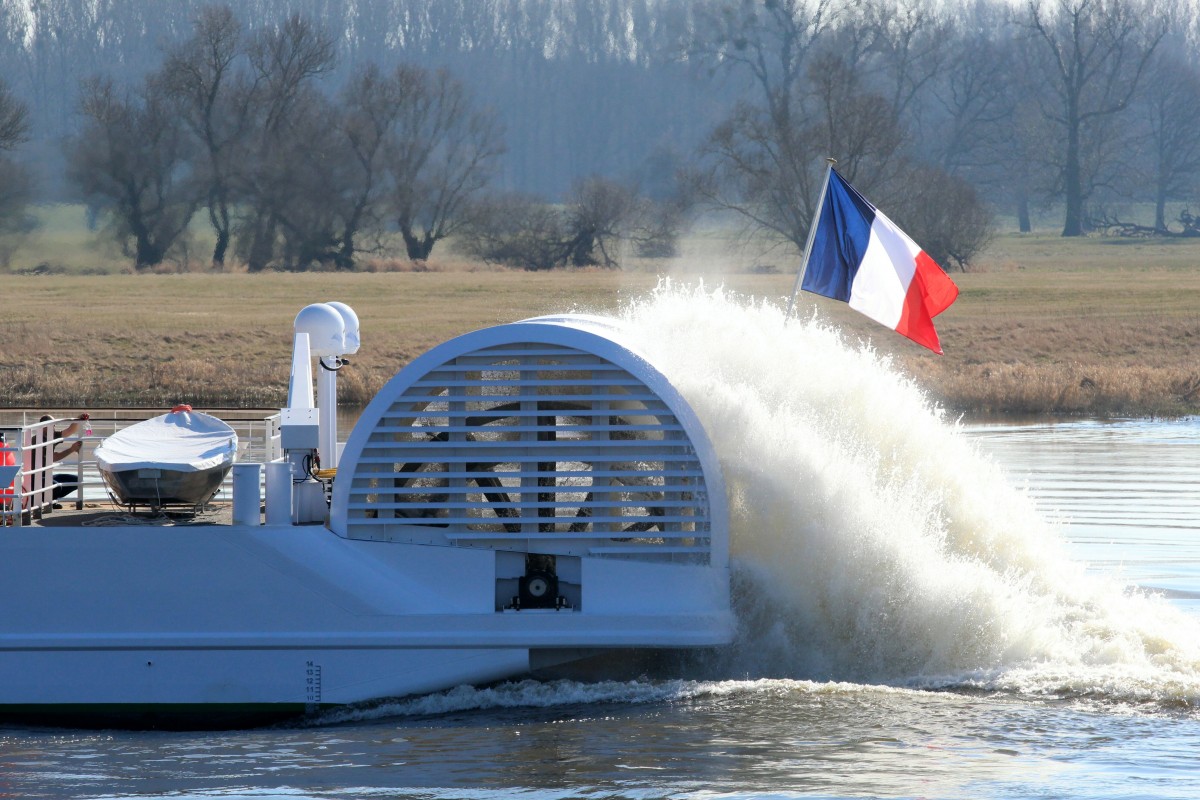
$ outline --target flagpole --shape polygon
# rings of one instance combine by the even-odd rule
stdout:
[[[819,195],[818,205],[811,223],[800,266],[785,316],[785,323],[789,320],[793,312],[797,295],[800,289],[801,283],[806,270],[817,227],[822,213],[831,173],[837,162],[835,158],[826,158],[827,168]]]

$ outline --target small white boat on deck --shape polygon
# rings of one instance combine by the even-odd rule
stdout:
[[[364,410],[342,449],[336,437],[336,378],[358,320],[331,303],[297,316],[289,404],[282,411],[265,464],[241,460],[233,468],[231,520],[212,524],[50,526],[64,514],[5,529],[0,548],[0,716],[49,723],[211,728],[251,724],[388,698],[519,677],[532,671],[623,651],[704,648],[730,643],[735,627],[730,605],[728,511],[724,482],[715,452],[691,407],[658,368],[627,344],[615,321],[578,315],[534,319],[468,333],[433,348],[394,376]],[[311,359],[320,359],[315,402]]]
[[[191,406],[179,405],[170,412],[130,426],[105,439],[95,450],[96,466],[116,504],[128,507],[144,506],[156,511],[167,506],[201,507],[216,494],[234,462],[237,454],[238,438],[233,428],[218,418],[192,410]]]

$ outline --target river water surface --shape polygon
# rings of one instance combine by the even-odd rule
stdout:
[[[627,310],[643,347],[693,404],[721,455],[731,496],[738,641],[720,652],[602,666],[588,678],[528,680],[399,700],[327,716],[310,724],[240,732],[184,733],[0,729],[0,797],[339,798],[938,798],[1198,798],[1200,788],[1200,420],[965,425],[938,413],[917,389],[869,351],[848,345],[816,322],[784,324],[777,309],[710,293],[662,290]]]

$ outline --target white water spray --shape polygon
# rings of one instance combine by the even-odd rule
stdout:
[[[640,346],[693,405],[720,454],[730,493],[740,638],[722,668],[728,675],[871,681],[927,686],[976,685],[988,688],[1200,703],[1200,625],[1157,598],[1127,592],[1114,582],[1090,576],[1066,557],[1059,534],[952,423],[946,421],[919,389],[870,349],[850,347],[837,332],[816,320],[785,322],[782,309],[772,303],[734,298],[720,291],[663,286],[624,310]]]

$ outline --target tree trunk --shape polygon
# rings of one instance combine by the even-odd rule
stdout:
[[[135,269],[139,270],[156,265],[163,259],[159,248],[155,246],[150,232],[140,212],[136,210],[129,215],[129,228],[135,242]]]
[[[136,269],[140,270],[144,268],[158,265],[162,262],[164,254],[161,248],[152,242],[148,236],[140,235],[136,239]]]
[[[216,241],[214,247],[212,259],[212,265],[215,270],[224,266],[227,253],[231,238],[229,214],[228,209],[223,199],[218,197],[211,197],[209,207],[210,222],[216,235]]]
[[[354,255],[355,251],[352,234],[347,233],[344,237],[338,249],[335,253],[333,258],[335,266],[339,270],[352,270],[354,266]]]
[[[578,232],[573,240],[567,246],[568,260],[575,266],[595,266],[597,262],[593,255],[595,247],[595,235],[589,230],[585,229]]]
[[[1084,235],[1083,216],[1083,194],[1080,158],[1079,127],[1078,121],[1074,119],[1074,114],[1069,115],[1072,121],[1068,128],[1068,139],[1064,175],[1066,208],[1062,237],[1075,237]]]
[[[273,218],[260,219],[256,220],[247,266],[249,272],[259,272],[265,269],[274,254],[275,223]]]
[[[223,267],[230,240],[229,232],[225,230],[218,230],[212,258],[212,265],[215,270]]]
[[[1156,194],[1155,217],[1155,229],[1160,232],[1166,232],[1167,228],[1165,220],[1166,188],[1164,182],[1160,179]]]
[[[1017,199],[1017,212],[1019,232],[1024,233],[1029,233],[1032,231],[1028,195],[1026,190],[1022,186]]]
[[[437,239],[427,232],[418,237],[409,227],[405,226],[401,230],[402,237],[405,243],[407,254],[411,261],[422,261],[427,260]]]

